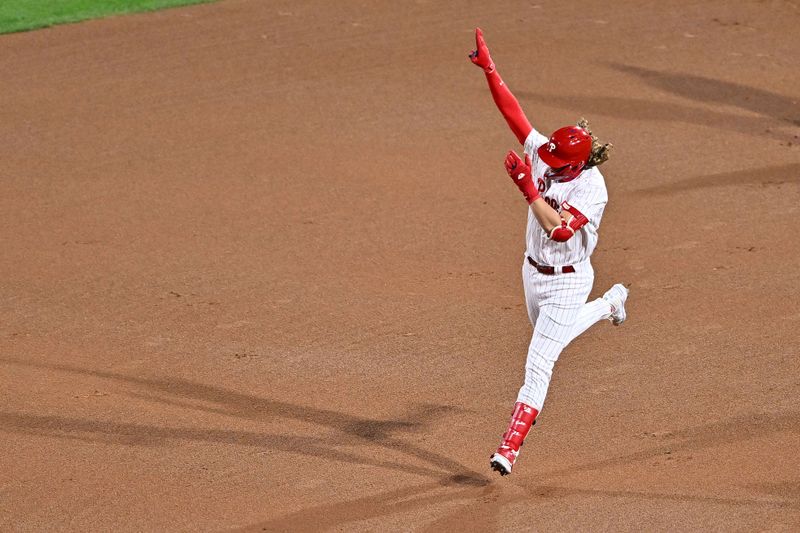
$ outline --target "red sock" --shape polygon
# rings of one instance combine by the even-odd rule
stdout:
[[[514,410],[506,432],[502,435],[502,442],[497,452],[505,457],[513,464],[519,451],[519,449],[538,415],[537,410],[521,402],[516,402]]]

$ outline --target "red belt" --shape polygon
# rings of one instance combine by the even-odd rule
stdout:
[[[537,264],[529,255],[527,257],[528,262],[541,273],[548,275],[553,275],[557,273],[574,273],[576,269],[572,266],[568,265],[561,267],[546,266]]]

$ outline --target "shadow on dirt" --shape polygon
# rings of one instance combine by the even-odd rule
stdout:
[[[338,503],[325,504],[305,509],[267,521],[249,525],[238,530],[242,532],[275,531],[319,531],[340,528],[348,523],[420,509],[425,509],[435,505],[451,502],[462,502],[454,514],[462,519],[460,524],[469,523],[469,530],[488,530],[477,526],[491,519],[501,510],[502,506],[481,507],[481,519],[476,522],[472,520],[465,522],[462,518],[475,506],[476,500],[485,500],[498,490],[496,483],[480,487],[454,487],[450,484],[429,483],[421,485],[383,492],[377,494]]]
[[[723,444],[727,445],[776,434],[792,434],[800,436],[800,413],[788,412],[779,414],[767,413],[748,414],[696,427],[688,428],[668,433],[659,438],[660,445],[632,453],[553,471],[542,473],[543,478],[557,477],[581,472],[628,465],[642,461],[658,458],[668,460],[676,457],[683,452],[693,452]]]
[[[557,499],[573,498],[577,496],[589,498],[618,498],[622,500],[638,500],[664,502],[675,502],[683,504],[702,504],[718,506],[729,506],[735,509],[746,507],[763,510],[782,509],[800,509],[800,501],[771,501],[751,499],[722,498],[698,495],[676,494],[634,491],[619,491],[604,489],[576,488],[553,485],[533,485],[529,487],[523,487],[523,491],[513,492],[500,484],[492,484],[480,492],[472,491],[470,502],[437,519],[423,530],[432,532],[465,529],[479,531],[490,531],[500,528],[499,520],[501,512],[514,504],[544,503]],[[254,527],[243,531],[260,531]],[[282,525],[276,522],[276,526]]]
[[[675,182],[637,190],[633,193],[648,195],[668,195],[679,194],[689,191],[729,186],[756,185],[771,186],[800,183],[800,163],[779,165],[754,169],[741,170],[687,178]]]
[[[773,483],[751,484],[749,487],[759,491],[770,495],[793,500],[800,502],[800,481],[795,480],[795,481],[779,483]]]
[[[443,455],[402,440],[395,434],[419,431],[433,420],[454,410],[451,406],[422,405],[398,420],[374,420],[334,411],[271,400],[215,386],[196,383],[180,378],[147,378],[85,369],[73,366],[25,362],[9,359],[0,359],[2,363],[73,373],[137,385],[144,391],[133,396],[167,405],[261,422],[276,418],[287,418],[335,430],[340,434],[324,437],[283,435],[244,431],[152,426],[145,424],[86,420],[69,417],[0,412],[0,430],[81,440],[145,446],[161,445],[170,440],[184,440],[232,444],[273,449],[288,453],[314,456],[347,463],[367,465],[435,478],[441,483],[472,486],[489,484],[489,479]],[[336,446],[354,446],[358,445],[379,446],[417,459],[421,464],[378,459],[374,451],[360,454],[332,448]]]
[[[475,531],[491,531],[499,528],[502,513],[515,504],[533,505],[578,496],[589,498],[608,498],[722,506],[738,509],[745,507],[762,510],[779,509],[800,509],[800,501],[781,492],[779,500],[716,497],[700,495],[570,487],[552,483],[521,485],[494,482],[484,486],[467,487],[461,486],[445,490],[447,483],[430,483],[386,492],[343,502],[312,507],[242,528],[240,532],[278,531],[298,529],[319,531],[339,528],[348,523],[419,509],[443,503],[455,503],[455,507],[429,524],[422,530],[431,532],[464,529]],[[575,470],[565,469],[556,474],[538,474],[538,478],[562,477],[574,471],[587,470],[617,464],[635,464],[641,460],[662,455],[664,450],[659,448],[634,456],[627,456],[582,466]],[[739,427],[738,422],[720,426]],[[712,440],[715,445],[727,442]],[[702,432],[707,428],[702,427],[695,430]],[[799,419],[800,415],[787,418]]]
[[[458,505],[426,527],[425,531],[439,531],[466,528],[473,530],[497,530],[500,515],[508,506],[518,503],[532,504],[579,496],[591,498],[609,498],[726,506],[738,509],[745,507],[762,510],[779,509],[800,509],[800,501],[796,494],[796,484],[783,484],[769,490],[774,499],[752,498],[727,498],[698,494],[666,493],[564,486],[564,478],[576,473],[623,466],[639,465],[644,461],[655,459],[669,461],[668,457],[716,446],[744,441],[766,435],[786,432],[800,434],[800,413],[747,415],[697,427],[688,428],[663,435],[661,444],[641,451],[549,472],[539,472],[535,483],[519,485],[503,483],[491,483],[484,486],[467,487],[459,486],[457,490],[443,491],[446,483],[432,483],[379,494],[344,502],[317,506],[245,527],[240,531],[260,531],[285,530],[302,523],[302,529],[320,530],[339,527],[351,521],[363,520],[424,507],[437,503],[454,502]]]
[[[524,502],[528,504],[578,496],[718,505],[735,508],[748,507],[756,509],[800,509],[800,500],[796,496],[796,484],[781,485],[771,493],[781,499],[730,498],[678,493],[665,493],[563,486],[563,479],[575,473],[641,464],[643,461],[676,457],[685,452],[692,452],[719,445],[726,445],[768,435],[790,433],[800,435],[800,413],[745,415],[697,427],[686,428],[663,435],[661,444],[640,451],[549,472],[540,472],[537,476],[538,482],[522,486],[523,492],[518,491],[519,486],[493,483],[483,487],[464,487],[455,492],[437,495],[435,485],[424,485],[406,491],[421,498],[404,503],[396,509],[398,513],[414,505],[422,507],[431,502],[463,501],[460,505],[428,526],[427,531],[442,531],[468,526],[476,530],[491,530],[496,528],[499,514],[511,504]],[[340,516],[340,521],[310,522],[316,529],[341,525],[351,520],[359,520],[378,516],[375,505],[366,505],[375,501],[387,505],[399,495],[393,492],[334,505],[304,510],[305,515],[295,513],[250,526],[242,531],[272,530],[290,526],[296,519],[314,520],[313,516]]]
[[[662,72],[634,66],[611,63],[610,67],[617,71],[635,76],[650,86],[699,103],[725,105],[754,113],[761,116],[749,116],[736,113],[684,105],[677,103],[609,96],[581,96],[547,95],[534,92],[518,91],[518,96],[522,99],[554,105],[574,112],[576,116],[582,115],[590,118],[596,115],[602,115],[637,121],[670,122],[683,123],[714,128],[722,134],[728,130],[761,138],[769,138],[790,144],[800,144],[800,134],[781,129],[788,125],[800,127],[800,97],[792,98],[749,86],[689,74]],[[759,150],[754,144],[753,151]]]
[[[429,482],[341,502],[317,505],[244,527],[241,531],[304,530],[322,530],[342,527],[349,523],[448,504],[448,512],[427,526],[428,532],[467,527],[479,530],[495,529],[508,506],[517,503],[532,504],[577,496],[650,500],[752,507],[761,509],[780,508],[800,509],[793,487],[770,490],[777,499],[722,498],[711,496],[674,493],[661,493],[564,486],[565,478],[577,473],[636,465],[648,460],[662,460],[705,448],[739,442],[766,435],[784,433],[800,434],[800,413],[745,415],[701,426],[675,431],[658,437],[659,443],[644,450],[548,472],[539,471],[533,484],[496,483],[444,456],[401,440],[395,434],[424,430],[427,423],[454,410],[447,406],[424,405],[398,420],[373,420],[325,409],[304,407],[181,379],[143,378],[64,365],[41,364],[0,358],[1,363],[86,375],[137,385],[143,392],[137,396],[170,405],[259,421],[280,417],[317,424],[336,430],[340,434],[325,437],[281,435],[251,431],[153,426],[146,424],[87,420],[69,417],[0,412],[0,431],[125,445],[156,446],[174,439],[256,447],[415,474],[434,479]],[[402,461],[380,460],[375,453],[358,454],[334,448],[362,444],[390,449],[416,459],[419,464]]]
[[[611,63],[611,68],[624,73],[633,75],[652,87],[703,103],[714,103],[733,106],[800,127],[800,98],[792,98],[768,91],[736,83],[709,78],[693,74],[664,72],[630,65]]]
[[[756,137],[760,139],[767,138],[786,143],[800,144],[800,134],[786,131],[770,117],[748,116],[669,102],[609,96],[577,96],[542,94],[528,91],[517,91],[518,96],[524,103],[528,101],[553,105],[572,112],[576,121],[579,116],[586,116],[595,126],[599,125],[599,120],[591,120],[596,116],[608,116],[632,121],[653,122],[670,122],[716,128],[721,136],[726,132],[731,131]],[[601,134],[601,139],[613,142],[613,138],[607,139]],[[637,128],[647,128],[640,124]],[[755,144],[752,151],[757,151]]]

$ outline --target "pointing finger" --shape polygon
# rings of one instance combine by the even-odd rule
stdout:
[[[476,47],[478,50],[483,46],[485,46],[485,42],[484,42],[482,30],[480,28],[476,28],[475,32],[476,40]]]

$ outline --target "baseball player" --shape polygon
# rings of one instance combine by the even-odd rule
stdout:
[[[506,156],[504,167],[529,204],[526,235],[526,252],[522,269],[524,290],[529,318],[534,328],[527,354],[524,382],[519,392],[509,425],[496,452],[490,457],[490,467],[503,475],[510,474],[522,444],[542,408],[555,363],[564,347],[596,322],[606,318],[617,326],[626,320],[625,303],[629,292],[623,284],[615,284],[600,298],[587,303],[594,276],[590,257],[597,243],[599,225],[608,198],[604,179],[597,166],[607,160],[611,145],[598,143],[583,119],[577,125],[560,128],[547,138],[532,127],[516,99],[498,74],[483,38],[481,28],[476,28],[476,48],[469,56],[472,62],[483,69],[494,101],[523,148],[524,160],[512,150]]]

